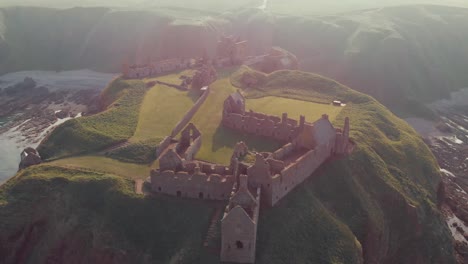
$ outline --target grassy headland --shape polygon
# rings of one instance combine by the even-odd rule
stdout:
[[[342,127],[345,116],[351,119],[351,136],[355,144],[354,151],[347,157],[336,159],[328,163],[273,208],[262,208],[258,234],[257,263],[279,264],[296,263],[412,263],[454,263],[450,233],[437,208],[437,191],[440,181],[437,163],[426,145],[412,128],[371,97],[352,90],[332,80],[317,75],[294,71],[280,71],[263,77],[263,84],[253,88],[239,86],[247,96],[254,94],[256,98],[276,96],[274,100],[291,106],[291,98],[299,98],[311,102],[339,99],[347,103],[332,122],[338,127]],[[52,224],[43,226],[38,240],[29,240],[28,255],[32,261],[46,259],[40,252],[53,253],[56,245],[72,239],[82,241],[87,246],[79,250],[81,256],[67,255],[67,259],[91,258],[97,249],[106,248],[114,255],[122,257],[124,263],[144,259],[164,263],[219,263],[216,253],[210,256],[201,248],[202,238],[206,232],[213,209],[206,203],[162,196],[144,197],[131,194],[131,179],[139,178],[126,167],[121,169],[119,163],[86,157],[53,161],[61,167],[55,167],[47,164],[30,168],[20,173],[0,188],[1,205],[0,212],[0,242],[0,253],[20,246],[23,240],[7,238],[25,236],[25,231],[35,227],[41,221]],[[192,120],[203,133],[203,146],[197,157],[217,162],[225,162],[237,140],[245,140],[250,147],[260,150],[276,149],[275,145],[222,127],[220,123],[223,100],[237,89],[230,83],[238,75],[228,76],[233,71],[225,71],[213,85],[209,97]],[[53,240],[49,239],[56,230],[57,223],[65,223]],[[0,254],[6,260],[15,259],[13,254]],[[310,111],[310,103],[302,103],[303,111]],[[315,107],[321,105],[326,113],[329,105],[311,104]],[[286,84],[278,75],[290,78]],[[292,90],[281,89],[282,85],[288,85]],[[76,167],[87,168],[80,171]],[[130,261],[124,256],[132,256]]]
[[[103,92],[101,98],[105,110],[95,115],[75,119],[67,121],[56,129],[42,142],[38,148],[39,152],[44,159],[54,159],[62,157],[94,152],[117,143],[124,141],[132,137],[135,131],[138,121],[140,107],[147,89],[142,81],[115,79]]]

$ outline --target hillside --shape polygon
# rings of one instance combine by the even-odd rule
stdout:
[[[87,153],[105,148],[127,140],[134,134],[138,121],[140,107],[146,92],[146,88],[143,82],[137,80],[133,81],[125,81],[120,79],[116,79],[110,83],[108,87],[102,92],[101,99],[104,110],[98,114],[83,118],[69,120],[57,128],[42,141],[38,149],[44,159],[48,159]]]
[[[204,12],[192,6],[181,7],[176,2],[170,7],[151,9],[153,8],[116,9],[95,7],[91,8],[54,9],[25,7],[0,9],[0,73],[24,70],[61,70],[87,68],[109,72],[119,72],[122,62],[136,62],[143,63],[151,59],[161,59],[175,56],[190,57],[201,56],[206,52],[212,56],[219,36],[223,34],[235,34],[249,41],[249,54],[261,54],[273,45],[283,47],[300,58],[301,69],[318,73],[337,80],[360,91],[373,96],[401,116],[428,116],[428,110],[421,104],[448,96],[449,92],[468,86],[468,80],[464,70],[468,67],[468,30],[468,9],[442,6],[400,6],[374,9],[358,10],[337,15],[311,15],[307,13],[312,7],[310,2],[303,7],[306,16],[291,15],[288,11],[301,6],[300,1],[278,13],[278,1],[271,1],[268,11],[252,8],[250,3],[245,3],[234,6],[225,6],[225,10],[208,1],[204,4],[214,7]],[[364,0],[363,8],[373,7]]]
[[[236,139],[253,140],[217,127],[218,117],[226,94],[235,90],[236,78],[243,73],[261,76],[265,84],[258,89],[242,89],[248,94],[255,90],[255,98],[248,99],[247,104],[268,112],[276,110],[263,103],[255,104],[258,99],[284,101],[284,112],[291,106],[291,99],[301,97],[304,113],[311,118],[319,111],[327,111],[329,106],[318,102],[322,98],[340,99],[348,105],[334,115],[333,122],[340,126],[347,115],[351,120],[351,136],[356,144],[352,155],[326,164],[306,182],[292,192],[274,208],[262,208],[258,234],[257,263],[373,263],[394,264],[455,263],[450,233],[437,208],[437,192],[440,182],[438,167],[430,151],[413,129],[372,98],[352,90],[332,80],[313,74],[296,71],[283,71],[264,76],[247,68],[223,71],[220,79],[212,85],[210,95],[193,120],[203,133],[203,146],[209,146],[198,154],[212,161],[225,154],[223,149],[232,149]],[[34,263],[50,259],[58,261],[113,263],[217,263],[217,253],[204,250],[201,242],[206,234],[214,209],[220,205],[156,195],[152,197],[133,194],[131,179],[143,179],[148,176],[133,173],[112,175],[130,167],[121,162],[122,169],[115,170],[112,165],[104,165],[99,156],[86,156],[59,160],[30,168],[18,174],[0,189],[0,262],[13,263],[17,262]],[[115,124],[112,118],[101,118],[100,130],[103,135],[110,133],[105,128]],[[277,81],[289,78],[294,89],[278,89],[286,84]],[[51,136],[46,145],[53,147],[58,146]],[[78,146],[81,139],[77,138],[74,143]],[[123,100],[116,96],[112,100]],[[82,118],[92,120],[94,116]],[[153,118],[160,118],[156,112]],[[266,146],[258,145],[259,150]],[[145,96],[152,96],[148,91]]]
[[[468,67],[468,38],[468,9],[433,6],[408,6],[377,9],[342,14],[338,16],[314,17],[298,17],[286,16],[278,17],[275,28],[274,43],[291,51],[301,58],[302,68],[308,71],[316,72],[337,80],[374,97],[401,115],[409,114],[417,107],[417,103],[425,102],[449,96],[449,92],[468,86],[468,80],[464,70]]]

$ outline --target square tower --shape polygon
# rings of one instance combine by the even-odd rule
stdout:
[[[255,196],[249,191],[247,181],[247,175],[240,175],[239,180],[239,189],[233,194],[227,207],[223,218],[221,221],[221,262],[246,263],[255,263],[256,238],[259,209],[260,190],[258,187]]]

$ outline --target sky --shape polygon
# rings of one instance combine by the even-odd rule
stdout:
[[[104,6],[121,8],[152,9],[156,10],[161,7],[171,7],[197,9],[211,11],[223,11],[244,6],[251,7],[259,7],[263,5],[264,0],[82,0],[78,1],[74,0],[0,0],[0,6],[13,6],[17,5],[30,6],[42,6],[60,8],[66,8],[78,6]],[[305,15],[324,14],[338,13],[348,11],[380,7],[392,5],[425,4],[454,5],[452,6],[468,7],[468,0],[267,0],[267,10],[277,13]]]

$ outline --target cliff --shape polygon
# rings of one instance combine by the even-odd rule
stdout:
[[[268,95],[275,87],[272,76],[283,75],[295,81],[292,90],[274,91],[276,96],[288,96],[296,92],[304,100],[312,100],[320,93],[323,98],[334,97],[348,104],[334,121],[336,126],[342,125],[346,115],[352,120],[350,135],[356,145],[351,155],[326,164],[306,181],[290,193],[273,208],[263,209],[259,222],[257,250],[257,263],[374,263],[393,264],[455,263],[451,235],[437,207],[440,181],[437,163],[428,148],[412,128],[371,97],[354,91],[332,80],[317,75],[294,71],[283,71],[262,77],[267,85],[255,93]],[[55,166],[46,163],[22,171],[0,188],[0,263],[39,263],[49,260],[60,262],[141,263],[217,263],[219,255],[208,252],[202,245],[215,205],[194,200],[182,200],[158,195],[151,197],[132,193],[132,181],[119,176]]]

